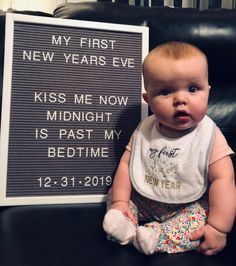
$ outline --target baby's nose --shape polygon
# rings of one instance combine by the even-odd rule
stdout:
[[[174,95],[174,106],[180,105],[185,104],[183,105],[187,104],[187,97],[186,93],[182,92],[176,92]]]

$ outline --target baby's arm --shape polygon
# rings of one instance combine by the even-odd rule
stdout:
[[[210,181],[212,182],[210,188],[209,195],[210,213],[209,211],[208,223],[213,227],[219,231],[225,233],[229,233],[232,228],[235,216],[236,205],[235,182],[233,165],[230,156],[227,156],[214,163],[210,167]]]
[[[113,209],[117,209],[123,212],[124,215],[128,217],[136,224],[137,220],[129,209],[129,204],[131,193],[131,183],[129,173],[129,169],[130,151],[126,150],[121,158],[119,165],[117,169],[115,177],[113,182],[111,200],[111,208]]]
[[[199,247],[198,250],[206,255],[212,255],[218,252],[224,248],[226,244],[226,239],[227,233],[231,231],[235,217],[236,203],[235,183],[233,165],[230,156],[226,156],[212,164],[209,168],[209,176],[211,183],[209,194],[209,209],[208,224],[191,235],[191,239],[194,240],[199,239],[204,235],[204,240]]]

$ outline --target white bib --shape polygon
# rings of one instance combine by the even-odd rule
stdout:
[[[154,200],[167,203],[185,203],[194,201],[200,198],[206,191],[208,183],[208,168],[210,155],[215,133],[215,123],[206,115],[193,131],[179,138],[169,138],[162,135],[157,129],[157,121],[154,114],[143,121],[139,126],[133,139],[130,166],[130,174],[132,185],[141,195]]]

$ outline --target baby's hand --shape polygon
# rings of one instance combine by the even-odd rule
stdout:
[[[215,255],[219,252],[225,247],[227,234],[219,231],[215,229],[215,228],[208,224],[205,225],[205,226],[201,228],[194,232],[189,236],[192,241],[199,240],[203,237],[204,239],[202,243],[199,246],[197,250],[198,251],[208,256]]]
[[[111,209],[117,209],[121,211],[124,215],[125,216],[129,218],[135,225],[139,223],[138,222],[134,215],[130,210],[129,208],[129,204],[128,202],[118,201],[113,203],[112,204],[110,208]]]

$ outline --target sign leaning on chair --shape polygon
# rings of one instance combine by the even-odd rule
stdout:
[[[73,20],[68,20],[13,14],[6,14],[6,24],[5,59],[1,127],[0,154],[0,205],[7,205],[92,202],[103,201],[108,189],[111,185],[120,157],[134,129],[147,114],[147,107],[141,98],[143,87],[141,72],[141,63],[148,51],[148,28],[144,27]]]

